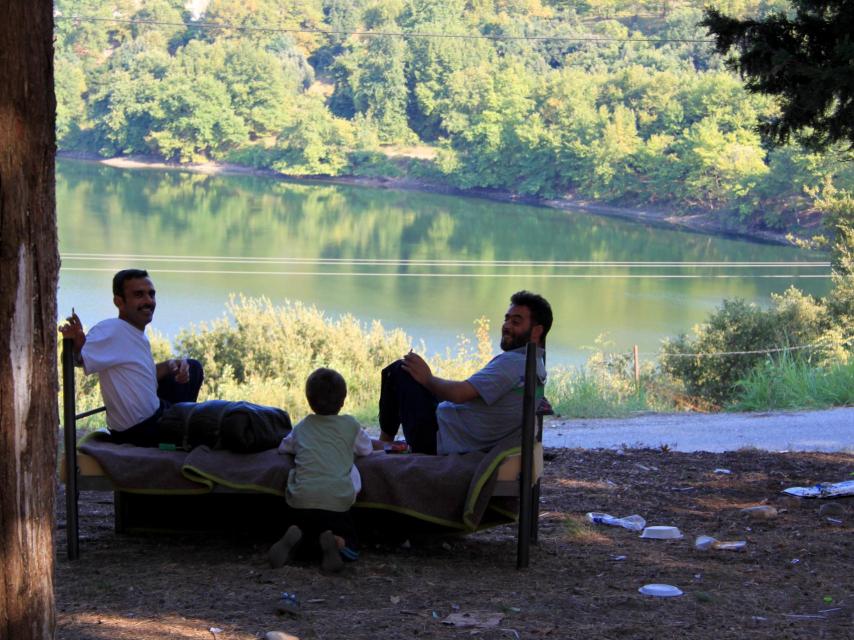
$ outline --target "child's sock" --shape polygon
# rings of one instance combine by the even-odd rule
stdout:
[[[359,559],[359,552],[351,548],[346,546],[338,550],[342,559],[346,562],[353,562]]]

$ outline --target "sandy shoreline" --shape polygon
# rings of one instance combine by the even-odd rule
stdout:
[[[125,169],[143,169],[176,170],[208,175],[250,175],[292,181],[362,186],[376,188],[410,190],[487,199],[497,201],[547,207],[570,212],[576,211],[698,233],[747,239],[756,242],[785,245],[792,244],[785,234],[764,230],[737,230],[726,227],[708,213],[679,215],[667,211],[654,209],[612,206],[570,196],[554,199],[544,199],[518,195],[508,192],[485,189],[462,190],[446,185],[408,178],[370,178],[354,176],[312,176],[290,177],[269,169],[262,169],[227,163],[211,162],[187,164],[174,163],[143,156],[124,156],[104,159],[94,154],[59,151],[57,157],[87,161]]]

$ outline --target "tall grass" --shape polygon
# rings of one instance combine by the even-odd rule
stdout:
[[[737,399],[726,408],[735,411],[746,411],[811,409],[854,405],[854,360],[821,367],[787,355],[756,367],[747,377],[737,383]]]
[[[638,381],[635,377],[631,352],[619,353],[608,352],[614,346],[607,341],[605,336],[599,336],[590,350],[591,354],[583,366],[568,369],[558,368],[550,370],[546,393],[558,415],[565,418],[619,418],[646,411],[671,411],[675,409],[674,396],[671,386],[656,370],[654,363],[648,362],[641,367]]]

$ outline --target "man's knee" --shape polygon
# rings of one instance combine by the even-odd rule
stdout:
[[[188,358],[186,360],[188,364],[189,372],[191,380],[196,378],[203,382],[204,374],[202,364],[197,360]]]
[[[199,361],[194,359],[187,359],[189,371],[189,379],[188,383],[190,387],[193,398],[192,401],[196,401],[199,392],[204,379],[203,367]]]

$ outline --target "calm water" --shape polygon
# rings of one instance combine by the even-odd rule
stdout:
[[[691,329],[725,298],[740,297],[763,304],[792,284],[813,294],[824,294],[830,285],[824,258],[795,249],[661,229],[584,214],[449,196],[357,187],[295,184],[264,178],[236,176],[212,177],[172,171],[117,169],[79,161],[59,160],[57,167],[57,206],[62,263],[59,297],[60,313],[64,316],[74,307],[86,325],[115,314],[109,290],[114,271],[132,266],[149,269],[157,287],[159,302],[153,326],[171,338],[192,323],[222,316],[231,293],[304,301],[336,316],[348,312],[365,321],[380,319],[386,328],[400,327],[432,352],[454,345],[459,335],[472,336],[473,321],[482,314],[491,319],[494,335],[512,292],[524,288],[543,293],[553,305],[556,321],[549,339],[550,362],[581,363],[598,335],[607,334],[615,349],[625,350],[637,343],[642,351],[656,351],[661,339]]]

